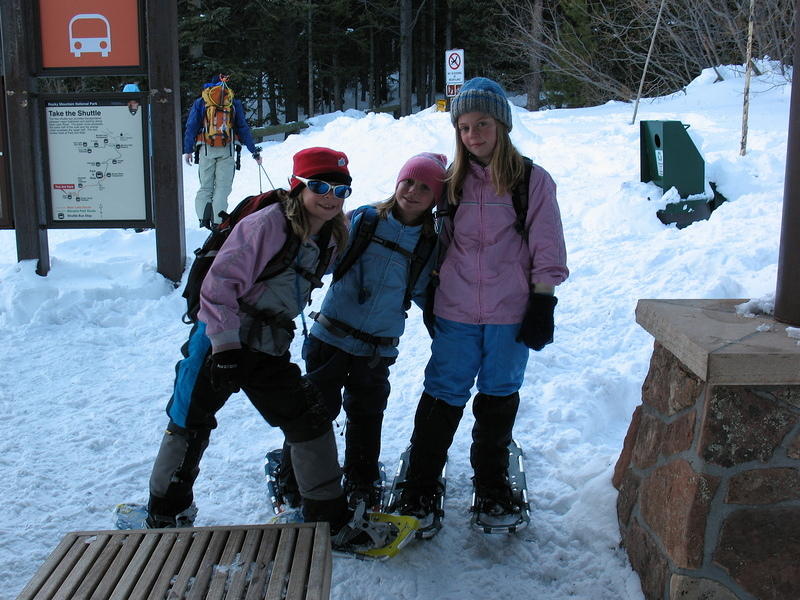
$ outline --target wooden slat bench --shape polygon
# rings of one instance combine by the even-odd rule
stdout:
[[[328,523],[288,524],[143,530],[74,532],[67,534],[19,595],[17,600],[160,600],[185,598],[189,600],[327,600],[330,595],[332,563]]]

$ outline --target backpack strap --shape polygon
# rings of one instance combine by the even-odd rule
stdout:
[[[516,215],[515,226],[515,230],[522,236],[527,244],[528,238],[528,233],[526,228],[526,224],[529,201],[528,194],[533,167],[531,159],[523,156],[524,166],[523,176],[517,183],[512,190],[512,201]]]
[[[410,308],[414,290],[417,282],[425,266],[431,257],[438,241],[438,235],[434,232],[426,234],[423,230],[420,236],[411,257],[410,256],[408,279],[403,303],[403,307],[406,311]]]
[[[516,216],[514,226],[515,230],[521,235],[526,242],[528,238],[526,224],[529,201],[528,194],[533,168],[533,163],[530,158],[523,156],[524,169],[523,174],[511,191],[512,203]],[[447,218],[454,224],[455,215],[461,199],[459,196],[459,203],[452,205],[448,203],[441,207],[437,206],[436,217],[440,229],[443,223],[442,219]],[[447,188],[445,187],[443,194],[446,199],[447,196]]]
[[[334,283],[341,279],[344,275],[353,265],[358,259],[372,240],[377,227],[378,217],[377,210],[371,206],[367,206],[361,211],[356,213],[353,217],[360,216],[356,228],[355,236],[351,236],[352,240],[347,249],[338,263],[333,273],[332,283]]]

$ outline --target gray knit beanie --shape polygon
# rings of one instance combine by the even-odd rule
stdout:
[[[505,92],[501,86],[493,80],[483,77],[477,77],[469,80],[463,84],[459,93],[451,100],[450,111],[452,125],[456,125],[459,117],[463,114],[471,112],[480,112],[488,114],[507,126],[509,132],[512,128],[512,118],[509,103]]]

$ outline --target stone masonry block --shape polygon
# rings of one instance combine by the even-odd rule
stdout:
[[[662,420],[658,417],[643,411],[639,425],[637,434],[633,448],[632,459],[633,465],[640,469],[647,469],[655,464],[660,453],[664,434],[665,425]]]
[[[643,385],[642,394],[643,402],[654,408],[663,415],[671,416],[689,407],[693,406],[702,390],[704,383],[692,373],[670,352],[659,343],[655,342],[649,370]]]
[[[623,540],[633,569],[639,574],[642,590],[647,600],[660,600],[664,597],[665,589],[670,573],[669,564],[648,532],[641,527],[635,518],[628,534]]]
[[[730,480],[726,502],[730,504],[740,504],[761,505],[790,500],[800,500],[800,471],[792,468],[770,468],[766,469],[755,469],[733,476]]]
[[[642,482],[640,494],[640,513],[650,528],[660,539],[675,565],[682,568],[693,569],[699,568],[702,563],[706,523],[710,506],[719,484],[719,478],[705,474],[696,473],[686,460],[676,460],[656,469],[646,481]]]
[[[797,600],[800,596],[800,507],[764,509],[742,509],[731,514],[723,524],[718,544],[713,556],[713,561],[726,570],[735,581],[756,598],[767,600]]]
[[[634,445],[638,435],[638,431],[641,417],[642,407],[640,404],[635,410],[631,418],[631,422],[625,437],[621,454],[616,464],[612,479],[612,483],[615,488],[619,490],[624,477],[630,463]]]
[[[738,597],[725,586],[718,582],[708,579],[691,577],[677,574],[673,574],[670,580],[669,600],[738,600]]]
[[[712,386],[707,392],[707,400],[701,434],[699,453],[706,461],[725,467],[755,460],[768,462],[781,442],[800,417],[791,410],[757,395],[747,388],[740,386]]]
[[[800,433],[790,442],[787,453],[788,457],[795,459],[800,460]]]
[[[619,492],[617,499],[617,508],[618,520],[622,529],[627,528],[633,508],[638,500],[641,480],[630,470],[627,470],[618,488]]]

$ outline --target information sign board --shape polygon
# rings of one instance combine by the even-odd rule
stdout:
[[[120,74],[120,68],[138,68],[142,67],[141,13],[139,0],[72,0],[68,2],[61,0],[38,0],[39,29],[41,44],[41,66],[44,71],[57,69],[61,72],[78,69],[111,70]]]
[[[131,94],[110,94],[103,97],[82,98],[70,97],[45,97],[43,104],[46,137],[45,142],[48,167],[48,222],[51,227],[153,226],[150,196],[146,105],[131,99]]]

